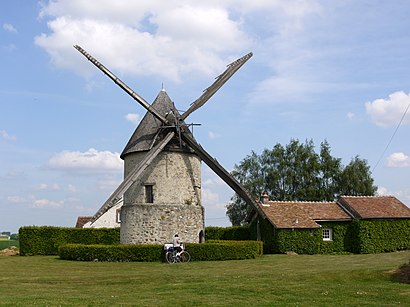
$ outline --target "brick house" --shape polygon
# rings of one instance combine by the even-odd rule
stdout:
[[[259,203],[259,210],[253,212],[251,219],[251,227],[254,238],[263,241],[265,252],[270,253],[281,253],[289,251],[311,254],[322,253],[347,252],[364,253],[390,251],[410,248],[410,209],[396,198],[392,196],[375,196],[370,197],[344,196],[335,202],[296,202],[270,201],[268,195],[264,192]]]

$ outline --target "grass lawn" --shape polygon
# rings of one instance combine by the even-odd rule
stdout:
[[[11,246],[14,246],[19,247],[19,241],[9,240],[0,240],[0,250],[5,249]]]
[[[393,280],[388,272],[410,261],[410,251],[393,253],[362,255],[300,255],[296,256],[280,255],[269,255],[253,260],[214,262],[193,262],[170,265],[163,263],[116,263],[63,261],[54,256],[26,256],[0,257],[0,306],[59,306],[117,306],[121,305],[156,306],[337,306],[410,306],[410,285],[399,283]]]

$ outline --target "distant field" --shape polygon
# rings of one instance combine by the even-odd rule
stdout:
[[[7,248],[11,246],[15,246],[19,247],[19,241],[9,240],[0,240],[0,250]]]
[[[392,253],[363,255],[266,255],[260,258],[251,260],[212,262],[194,262],[171,265],[163,263],[116,263],[63,261],[54,256],[7,256],[0,257],[0,305],[15,306],[78,306],[118,306],[122,305],[135,306],[290,306],[410,306],[410,285],[398,283],[391,276],[391,271],[410,261],[410,251]]]

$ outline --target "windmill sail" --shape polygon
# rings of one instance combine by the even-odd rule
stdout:
[[[182,137],[183,141],[187,143],[190,147],[194,149],[195,153],[225,182],[247,203],[257,210],[259,210],[259,206],[257,205],[255,201],[248,193],[242,185],[221,165],[208,153],[204,150],[202,146],[195,141],[190,135],[186,133],[182,133]]]
[[[122,197],[122,196],[128,189],[145,170],[171,140],[175,136],[175,132],[171,131],[170,130],[163,140],[150,150],[143,160],[139,163],[137,167],[132,170],[124,180],[106,201],[96,213],[92,218],[91,223],[92,223],[116,204]]]
[[[252,57],[253,53],[248,53],[248,54],[238,59],[227,66],[228,67],[221,75],[217,77],[215,82],[205,90],[201,96],[191,104],[190,108],[184,113],[181,115],[180,120],[184,120],[193,112],[202,106],[222,87],[233,75],[236,71]]]
[[[164,117],[158,112],[144,99],[129,87],[120,79],[115,75],[107,68],[92,56],[79,46],[75,44],[74,48],[78,50],[81,53],[92,63],[111,79],[121,88],[127,93],[135,100],[139,103],[147,110],[163,123],[167,124],[168,122],[165,117]]]

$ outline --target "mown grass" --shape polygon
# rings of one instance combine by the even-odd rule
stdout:
[[[171,265],[163,263],[117,263],[64,261],[52,256],[15,257],[0,257],[0,305],[5,306],[121,306],[297,306],[410,306],[410,285],[399,283],[388,273],[410,260],[410,251],[392,253],[364,255],[301,255],[297,256],[279,255],[266,255],[258,259],[250,260],[215,262],[194,262]]]
[[[19,241],[11,240],[0,240],[0,250],[8,248],[8,247],[13,246],[19,247]]]

